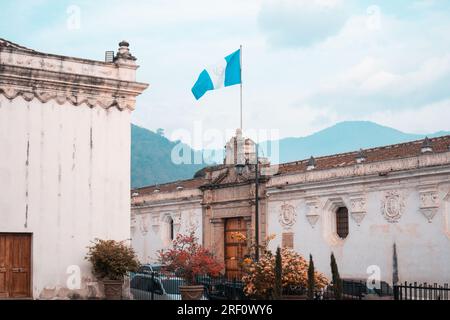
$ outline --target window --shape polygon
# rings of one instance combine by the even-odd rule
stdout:
[[[337,209],[336,216],[336,231],[339,237],[343,239],[347,237],[349,232],[349,228],[348,209],[345,207],[341,207]]]
[[[173,219],[170,219],[169,225],[170,231],[170,240],[173,241],[174,239],[174,223]]]

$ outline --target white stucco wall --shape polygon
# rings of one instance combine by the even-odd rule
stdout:
[[[42,104],[37,98],[28,103],[21,96],[10,101],[0,94],[0,232],[23,233],[32,233],[32,296],[37,299],[44,290],[56,295],[59,288],[64,288],[68,279],[67,268],[73,264],[81,267],[82,289],[86,289],[86,283],[91,279],[89,263],[84,260],[89,242],[95,238],[122,240],[130,239],[130,110],[106,109],[99,107],[91,108],[84,104],[77,106],[67,103],[60,105],[53,100]]]
[[[294,249],[308,259],[309,254],[313,255],[316,268],[330,277],[330,253],[334,252],[341,276],[345,278],[355,278],[368,279],[367,268],[372,265],[379,266],[381,279],[392,284],[393,260],[393,243],[397,246],[399,280],[411,282],[444,283],[450,282],[450,207],[449,202],[450,182],[448,165],[433,169],[423,169],[406,171],[390,178],[385,178],[376,176],[344,179],[319,183],[307,183],[291,186],[289,191],[285,190],[269,189],[268,214],[268,233],[278,235],[270,246],[272,250],[281,245],[282,232],[294,232]],[[349,236],[344,240],[338,240],[330,227],[333,223],[331,216],[336,208],[332,203],[342,203],[349,209]],[[387,221],[383,215],[383,205],[387,192],[396,190],[401,198],[400,203],[404,205],[400,218],[394,223]],[[436,214],[430,223],[421,210],[424,205],[421,195],[424,186],[436,193]],[[291,228],[280,223],[281,208],[285,203],[295,209],[295,222]],[[362,197],[365,216],[359,224],[352,217],[352,201]],[[307,214],[318,214],[318,220],[313,226],[307,218]],[[316,203],[316,207],[311,210],[311,203]],[[439,157],[449,157],[447,153]],[[290,179],[295,179],[294,174]]]
[[[174,238],[178,234],[188,235],[193,230],[200,243],[202,243],[203,230],[202,225],[202,209],[199,201],[190,204],[176,205],[163,205],[160,207],[150,206],[148,207],[132,208],[132,220],[131,231],[132,245],[138,256],[141,263],[156,263],[158,259],[158,251],[164,249],[171,247],[172,242],[170,238],[170,219],[174,220]]]

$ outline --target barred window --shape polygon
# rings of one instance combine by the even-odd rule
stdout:
[[[349,233],[349,228],[348,209],[345,207],[339,207],[336,213],[336,231],[339,237],[343,239],[347,237]]]

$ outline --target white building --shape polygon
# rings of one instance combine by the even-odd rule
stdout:
[[[113,62],[102,62],[40,53],[4,40],[0,39],[0,291],[0,298],[65,298],[74,291],[82,296],[98,295],[99,291],[86,260],[87,247],[94,238],[125,240],[130,239],[130,115],[135,106],[135,98],[147,88],[146,84],[136,82],[136,59],[130,54],[127,42],[122,42]],[[81,278],[80,288],[76,290],[78,274]]]
[[[392,284],[396,271],[400,281],[449,283],[450,276],[450,136],[436,138],[305,160],[270,167],[275,175],[261,177],[259,197],[259,224],[260,240],[273,233],[277,236],[270,246],[273,250],[278,246],[293,248],[306,257],[312,253],[316,268],[330,277],[330,253],[334,252],[342,278],[366,279],[371,275]],[[250,238],[254,238],[255,222],[255,166],[249,165],[239,169],[238,154],[227,154],[228,164],[204,169],[191,180],[133,190],[132,207],[132,242],[144,262],[155,261],[156,251],[169,245],[174,233],[185,230],[201,221],[201,226],[196,228],[201,240],[225,265],[225,272],[229,275],[239,274],[238,260],[246,255],[246,250],[239,250],[229,234],[238,229]],[[254,157],[250,141],[242,139],[239,131],[227,146],[227,152],[234,152],[229,146],[245,140],[245,159]],[[394,263],[394,243],[398,260]]]

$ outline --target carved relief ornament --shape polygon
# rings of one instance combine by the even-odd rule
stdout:
[[[309,198],[311,199],[306,199],[306,203],[307,209],[306,217],[312,228],[313,227],[314,228],[320,216],[319,211],[319,200],[315,198]]]
[[[295,208],[290,204],[285,202],[281,207],[280,210],[279,217],[279,221],[284,230],[290,230],[294,225],[296,221],[297,215]]]
[[[403,214],[405,206],[404,196],[397,190],[393,190],[391,191],[386,191],[383,198],[382,203],[381,210],[382,214],[387,221],[391,223],[395,223],[399,221],[399,220]]]
[[[359,226],[364,218],[366,214],[367,211],[366,206],[366,197],[362,195],[357,195],[359,196],[354,196],[350,198],[350,213],[353,219],[357,224]]]
[[[429,188],[422,188],[419,190],[420,206],[420,211],[427,219],[429,223],[431,223],[438,210],[440,205],[439,200],[439,196],[438,191],[436,187]]]

